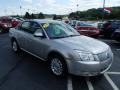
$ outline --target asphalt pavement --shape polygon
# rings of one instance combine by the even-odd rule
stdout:
[[[8,34],[0,34],[0,90],[119,90],[120,88],[120,43],[117,42],[113,40],[109,40],[100,38],[99,40],[100,40],[110,45],[114,54],[114,61],[110,69],[102,76],[90,77],[91,78],[78,76],[68,75],[68,77],[60,78],[53,76],[48,70],[46,62],[40,60],[24,52],[19,53],[21,54],[16,54],[12,51],[11,44],[9,39]]]

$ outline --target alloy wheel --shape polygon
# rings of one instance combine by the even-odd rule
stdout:
[[[61,61],[57,58],[53,58],[51,61],[51,69],[53,73],[54,74],[58,76],[62,75],[63,73],[63,66]]]

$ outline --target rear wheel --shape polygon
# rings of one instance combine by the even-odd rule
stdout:
[[[116,41],[120,42],[120,38],[116,38]]]
[[[2,30],[4,29],[0,27],[0,33],[3,33],[4,30]]]
[[[13,51],[17,53],[17,52],[21,51],[20,50],[19,46],[16,40],[12,40],[12,47]]]
[[[49,66],[51,67],[49,67],[52,73],[57,76],[65,76],[67,72],[67,68],[63,58],[62,57],[58,55],[53,55],[55,56],[52,56],[48,59],[50,59],[49,62],[50,60]]]

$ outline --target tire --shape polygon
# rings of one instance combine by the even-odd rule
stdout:
[[[15,53],[18,53],[20,50],[19,46],[16,40],[12,40],[12,48]]]
[[[4,30],[2,30],[4,29],[0,27],[0,33],[3,33]]]
[[[53,55],[55,56],[51,56],[49,59],[49,68],[53,75],[60,77],[66,76],[67,74],[67,66],[63,58],[59,55]]]
[[[120,38],[116,38],[115,40],[119,42],[120,42]]]

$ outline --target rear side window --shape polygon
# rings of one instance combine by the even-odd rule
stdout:
[[[40,28],[40,25],[39,24],[35,22],[31,22],[31,26],[34,28]]]
[[[25,30],[31,29],[30,28],[30,22],[23,22],[21,26],[22,29]]]
[[[41,29],[42,30],[41,26],[36,22],[31,22],[31,24],[30,28],[33,34],[36,30]]]
[[[20,28],[20,30],[22,30],[26,32],[31,33],[31,34],[34,33],[33,29],[29,28],[31,27],[31,23],[26,21],[27,22],[23,22]]]
[[[26,32],[33,34],[34,34],[34,33],[37,29],[41,29],[40,25],[39,24],[35,22],[30,22],[32,21],[28,22],[30,21],[27,21],[23,22],[20,28]]]
[[[120,26],[120,22],[113,22],[112,24],[112,28],[119,28]]]

